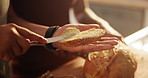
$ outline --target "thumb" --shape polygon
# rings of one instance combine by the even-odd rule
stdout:
[[[32,41],[36,41],[40,43],[47,43],[47,39],[40,35],[33,32],[26,28],[18,26],[15,26],[19,34],[20,34],[24,37]]]

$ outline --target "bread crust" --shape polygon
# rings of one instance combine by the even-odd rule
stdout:
[[[68,47],[74,47],[79,46],[83,44],[83,45],[87,45],[94,42],[99,40],[100,39],[100,35],[99,37],[94,37],[81,39],[77,39],[69,41],[64,42],[60,42],[60,44],[61,44]]]
[[[129,49],[124,44],[120,42],[114,49],[110,50],[108,50],[110,54],[111,53],[113,54],[107,58],[109,58],[108,60],[104,60],[105,58],[97,58],[89,59],[93,56],[89,56],[87,60],[86,58],[86,60],[83,70],[85,74],[86,78],[134,78],[134,74],[136,70],[137,66],[137,64],[133,55]],[[100,59],[101,60],[103,59],[103,61],[104,59],[103,63],[99,63]],[[104,51],[100,51],[101,54]],[[98,55],[98,57],[101,57],[101,55]],[[109,64],[103,64],[107,62]],[[97,60],[97,62],[95,61],[93,60]],[[92,53],[91,55],[93,55]],[[105,65],[107,66],[104,66]]]
[[[70,33],[75,33],[77,34],[67,39],[59,41],[59,44],[64,45],[68,47],[74,47],[82,45],[86,45],[94,42],[100,40],[100,37],[104,35],[105,33],[106,35],[106,31],[102,29],[94,29],[94,28],[84,31],[80,32],[78,29],[74,28],[67,28],[63,33],[63,35],[68,35]],[[87,35],[87,37],[83,36],[86,35]]]
[[[134,74],[136,70],[137,66],[137,64],[135,60],[135,58],[132,53],[127,46],[123,42],[119,41],[119,44],[114,47],[114,48],[110,50],[106,50],[94,52],[91,52],[89,53],[87,58],[86,59],[85,66],[84,64],[83,71],[84,73],[86,78],[134,78]],[[102,34],[97,36],[86,38],[81,38],[72,40],[64,41],[59,42],[58,44],[60,44],[64,45],[68,47],[75,47],[77,46],[90,44],[94,42],[99,40],[101,36],[103,36],[105,34],[104,31],[100,31],[104,33],[103,34],[101,33]]]

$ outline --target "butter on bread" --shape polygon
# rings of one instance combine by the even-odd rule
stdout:
[[[75,35],[73,35],[73,36],[63,40],[59,41],[60,43],[65,45],[66,46],[70,46],[68,47],[73,46],[86,45],[95,41],[99,40],[99,37],[104,35],[106,32],[105,30],[101,29],[97,29],[93,28],[85,31],[81,31],[80,33],[79,29],[74,28],[70,27],[71,28],[68,28],[64,31],[62,35],[68,35],[72,33],[75,33]]]

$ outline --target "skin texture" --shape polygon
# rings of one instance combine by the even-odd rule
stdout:
[[[12,23],[16,23],[16,24],[29,29],[30,30],[40,35],[45,36],[45,33],[48,28],[48,27],[53,26],[60,25],[58,26],[63,26],[70,23],[69,18],[69,13],[68,13],[70,8],[73,8],[74,12],[76,18],[79,23],[88,24],[97,24],[102,28],[107,29],[109,36],[106,37],[117,37],[121,38],[121,35],[119,34],[114,30],[113,30],[107,22],[99,17],[96,17],[94,13],[89,8],[87,0],[11,0],[11,4],[12,3],[9,9],[8,16],[8,22]],[[75,58],[77,56],[73,56],[75,55],[65,53],[65,51],[62,51],[48,50],[44,47],[40,46],[32,46],[24,55],[14,58],[16,59],[11,60],[10,65],[12,69],[12,78],[22,78],[20,77],[27,78],[35,78],[39,76],[48,70],[54,70],[63,64]],[[60,31],[62,30],[59,30],[59,34],[60,36]],[[58,35],[53,35],[56,36]],[[54,58],[54,62],[53,60]]]
[[[134,78],[134,75],[137,68],[137,64],[134,56],[130,50],[126,47],[126,45],[119,41],[119,43],[114,49],[110,50],[108,50],[109,52],[108,54],[110,55],[107,60],[104,56],[103,58],[104,55],[99,55],[104,52],[103,51],[97,52],[100,54],[96,54],[94,53],[90,54],[88,58],[85,62],[85,64],[83,68],[83,70],[85,74],[89,78],[89,77],[92,78]],[[98,56],[99,57],[93,57],[94,54]],[[109,64],[104,64],[107,63]]]
[[[12,60],[14,57],[19,56],[23,54],[28,50],[30,46],[29,42],[32,40],[37,41],[40,43],[47,43],[47,40],[43,37],[23,27],[21,27],[15,24],[11,23],[10,24],[2,25],[0,31],[1,29],[0,34],[1,39],[0,43],[1,41],[0,53],[0,57],[5,60]],[[86,30],[90,28],[99,28],[99,26],[97,25],[81,25],[83,26],[72,25],[68,24],[70,25],[65,25],[65,26],[60,28],[56,31],[54,37],[57,33],[57,35],[61,35],[59,34],[68,27],[75,27],[80,29],[81,30]],[[56,47],[59,48],[63,49],[70,52],[72,51],[70,50],[76,49],[76,50],[72,52],[81,52],[81,48],[82,48],[87,51],[87,50],[92,49],[87,47],[92,47],[92,48],[95,46],[91,45],[89,46],[85,46],[84,48],[81,46],[77,48],[74,47],[72,48]],[[107,48],[105,49],[109,49],[113,47],[110,45],[105,46],[105,45],[104,46]],[[55,43],[54,42],[55,47],[58,46],[65,46],[63,45],[58,45]],[[109,41],[109,43],[107,44],[114,43],[116,42],[114,41]],[[103,48],[102,46],[98,46],[95,48]]]
[[[19,26],[15,24],[12,23],[10,24],[1,25],[0,28],[0,40],[1,38],[0,43],[1,43],[0,48],[0,58],[6,60],[11,60],[15,57],[23,54],[28,50],[30,46],[29,42],[32,40],[37,41],[41,43],[47,43],[47,40],[43,37],[25,28]]]
[[[63,45],[58,42],[53,43],[53,46],[59,48],[63,50],[65,50],[72,53],[80,52],[87,53],[95,51],[98,51],[107,49],[111,49],[114,47],[112,46],[118,44],[118,40],[117,42],[118,39],[115,37],[104,37],[106,36],[102,37],[101,36],[100,40],[97,41],[93,43],[87,45],[83,45],[71,47],[68,47],[63,44]],[[95,24],[84,24],[86,25],[82,24],[79,25],[75,24],[71,25],[73,24],[68,24],[70,25],[66,25],[60,28],[55,32],[53,36],[57,36],[61,35],[64,30],[69,27],[74,27],[80,30],[80,31],[84,31],[92,28],[100,28],[99,25]]]

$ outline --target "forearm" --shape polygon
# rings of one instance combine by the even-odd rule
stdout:
[[[49,27],[37,24],[32,23],[21,18],[16,16],[12,16],[14,17],[8,17],[8,22],[11,23],[16,23],[16,24],[26,28],[30,30],[43,36],[45,36],[45,33],[46,31]]]

